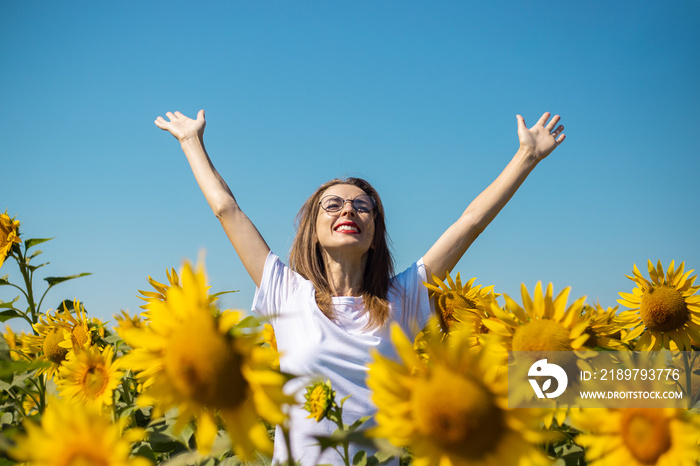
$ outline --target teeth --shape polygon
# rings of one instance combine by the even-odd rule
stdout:
[[[336,231],[350,231],[359,232],[358,228],[348,225],[342,225],[338,227],[337,226]]]

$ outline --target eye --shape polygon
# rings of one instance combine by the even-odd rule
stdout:
[[[374,201],[370,196],[362,195],[354,199],[353,204],[356,210],[362,212],[367,212],[371,211],[374,207]]]
[[[341,209],[343,205],[343,201],[340,197],[336,196],[326,196],[321,202],[322,207],[326,210],[331,211],[337,211]]]

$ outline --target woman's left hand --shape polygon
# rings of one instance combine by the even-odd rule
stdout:
[[[556,126],[560,119],[560,115],[555,115],[548,123],[551,113],[545,112],[535,125],[530,128],[527,127],[523,118],[521,115],[517,115],[518,128],[518,133],[520,144],[520,148],[529,152],[539,161],[548,156],[557,146],[563,142],[566,136],[563,132],[563,125]]]

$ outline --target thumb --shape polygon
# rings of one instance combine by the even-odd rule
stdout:
[[[205,119],[205,113],[203,109],[199,110],[199,111],[197,115],[197,120]]]
[[[520,114],[516,115],[516,116],[518,127],[519,130],[523,129],[527,129],[524,119]]]

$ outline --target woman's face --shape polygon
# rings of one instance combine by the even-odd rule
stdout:
[[[375,211],[361,212],[354,207],[352,202],[344,202],[339,212],[328,212],[320,207],[316,221],[316,227],[319,243],[324,250],[351,254],[356,254],[360,257],[366,253],[372,245],[375,231],[374,218]],[[330,187],[324,191],[320,197],[321,201],[328,196],[337,196],[342,201],[354,200],[359,196],[367,196],[363,190],[353,185],[339,184]]]

